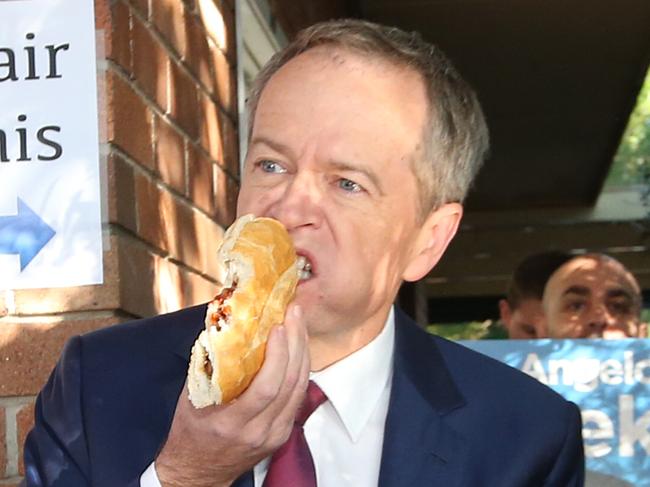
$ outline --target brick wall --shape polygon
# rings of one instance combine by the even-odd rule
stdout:
[[[46,380],[67,338],[136,317],[153,315],[205,301],[211,297],[218,279],[214,256],[224,228],[234,219],[239,174],[237,139],[234,0],[95,0],[96,25],[107,61],[100,80],[100,126],[104,127],[102,151],[106,162],[108,218],[104,252],[105,284],[73,288],[0,291],[0,486],[17,485],[23,475],[22,444],[32,422],[34,398]]]

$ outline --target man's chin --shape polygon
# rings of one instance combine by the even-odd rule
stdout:
[[[312,278],[307,280],[300,280],[297,286],[293,303],[298,304],[306,314],[313,310],[316,301],[315,286]]]
[[[615,330],[613,331],[605,331],[602,336],[603,339],[610,340],[616,340],[630,338],[630,335],[629,335],[624,332],[620,330]],[[595,336],[592,338],[599,338],[601,337]]]

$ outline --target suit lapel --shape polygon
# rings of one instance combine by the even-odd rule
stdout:
[[[390,403],[386,421],[379,482],[379,487],[397,487],[435,485],[453,486],[458,484],[461,477],[466,451],[465,440],[445,422],[444,415],[464,405],[464,401],[453,380],[439,351],[429,336],[398,309],[396,315],[396,335],[394,365]]]
[[[184,385],[188,367],[191,349],[198,335],[203,328],[206,305],[199,305],[180,312],[178,315],[169,315],[170,317],[177,316],[176,320],[182,322],[183,326],[176,325],[166,328],[168,335],[161,338],[161,343],[167,345],[172,344],[171,351],[175,356],[170,365],[171,373],[167,376],[168,380],[160,385],[161,400],[162,410],[166,412],[163,421],[166,425],[165,436],[166,437],[172,421],[178,399]]]
[[[149,432],[149,435],[141,435],[146,443],[133,449],[144,455],[143,460],[145,466],[151,462],[163,444],[170,429],[179,396],[182,390],[186,377],[191,346],[203,325],[203,317],[205,313],[205,304],[155,318],[151,325],[142,328],[147,335],[140,340],[147,347],[148,361],[157,365],[144,368],[145,379],[138,381],[147,385],[145,390],[134,388],[134,393],[141,397],[140,401],[147,401],[137,425],[138,429]]]
[[[232,487],[254,487],[254,481],[253,472],[252,470],[245,473],[236,480],[232,485]]]
[[[457,388],[438,349],[429,335],[417,327],[401,310],[396,310],[396,330],[394,364],[390,404],[386,421],[379,482],[379,487],[397,487],[439,485],[447,487],[459,485],[466,452],[466,440],[445,423],[444,415],[464,405],[464,400]],[[192,345],[203,326],[205,305],[190,308],[182,318],[188,323],[188,327],[172,327],[164,342],[173,344],[173,351],[178,361],[174,367],[178,369],[161,388],[164,417],[161,425],[165,435],[169,428],[178,396],[183,384]],[[236,480],[232,487],[254,487],[253,473],[249,471]]]
[[[207,304],[201,304],[180,312],[184,313],[183,320],[186,323],[185,326],[174,326],[169,328],[169,336],[164,338],[164,344],[172,344],[172,350],[178,357],[182,359],[188,364],[192,347],[196,339],[205,326],[204,321],[207,308]]]

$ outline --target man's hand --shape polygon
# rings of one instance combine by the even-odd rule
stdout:
[[[155,462],[156,473],[163,487],[181,486],[186,487],[229,486],[242,474],[280,447],[289,437],[296,413],[304,397],[308,382],[310,364],[306,330],[302,322],[300,307],[293,305],[288,309],[284,325],[276,327],[270,333],[263,365],[249,387],[240,397],[228,404],[195,410],[188,398],[187,385],[183,388],[178,400],[170,432],[163,448]]]

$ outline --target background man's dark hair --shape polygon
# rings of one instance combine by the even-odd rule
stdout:
[[[506,298],[511,308],[514,309],[518,308],[521,302],[526,299],[542,299],[546,283],[555,270],[572,258],[573,256],[567,253],[560,251],[545,251],[528,256],[521,261],[515,269],[511,278],[507,291]]]

